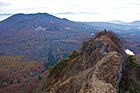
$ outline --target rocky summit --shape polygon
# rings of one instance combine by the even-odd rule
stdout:
[[[73,51],[73,53],[68,58],[61,61],[56,64],[49,69],[49,73],[46,84],[44,86],[41,90],[40,93],[89,93],[118,93],[119,91],[119,85],[124,67],[124,62],[127,55],[124,51],[125,47],[125,44],[123,44],[121,39],[119,39],[117,35],[111,32],[104,30],[106,31],[99,32],[92,38],[84,42],[83,45],[79,51]]]

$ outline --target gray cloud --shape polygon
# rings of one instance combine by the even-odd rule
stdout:
[[[77,14],[90,14],[99,15],[99,13],[87,12],[80,12]]]
[[[76,13],[68,12],[65,12],[61,13],[55,13],[59,15],[64,14],[74,14]]]
[[[74,12],[63,12],[61,13],[55,13],[58,15],[68,15],[73,14],[71,15],[78,14],[90,14],[99,15],[99,13],[86,12],[72,13]]]
[[[0,13],[0,16],[6,16],[13,15],[13,13]]]
[[[29,8],[17,9],[12,9],[15,10],[32,10],[39,9],[43,9],[44,8],[44,9],[48,7],[35,7],[37,8]]]
[[[12,4],[8,3],[2,2],[0,0],[0,5],[1,7],[4,6],[8,6]]]

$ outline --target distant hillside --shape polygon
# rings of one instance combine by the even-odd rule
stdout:
[[[131,33],[129,32],[135,32],[140,30],[140,21],[136,21],[128,23],[121,22],[123,23],[119,23],[111,22],[113,23],[109,22],[83,22],[86,24],[94,27],[99,30],[106,29],[107,29],[120,33],[129,33],[127,32]]]
[[[35,61],[31,61],[25,62],[23,57],[19,56],[0,56],[0,93],[29,93],[43,84],[44,80],[45,79],[47,74],[46,73],[45,69],[43,65]]]
[[[111,20],[113,21],[108,21],[108,23],[120,24],[126,24],[126,22],[118,21],[120,20]]]
[[[140,21],[135,21],[127,24],[130,24],[128,25],[139,26],[140,28]]]
[[[91,26],[89,26],[82,23],[79,23],[75,22],[65,19],[58,18],[52,15],[45,13],[38,13],[36,14],[16,14],[0,22],[0,56],[8,56],[6,55],[12,56],[16,56],[18,55],[23,56],[28,60],[36,60],[42,62],[46,62],[50,63],[50,65],[54,63],[58,60],[63,58],[67,56],[72,50],[77,48],[83,39],[87,38],[91,34],[88,32],[93,32],[96,30]],[[51,59],[54,58],[53,60]]]

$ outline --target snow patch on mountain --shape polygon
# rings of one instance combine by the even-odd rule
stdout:
[[[132,50],[126,49],[125,52],[130,55],[135,55],[134,52],[130,51]]]
[[[39,26],[33,29],[36,31],[45,31],[47,29],[44,27]]]
[[[66,30],[71,30],[71,28],[65,27]]]

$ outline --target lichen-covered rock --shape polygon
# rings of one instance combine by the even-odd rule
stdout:
[[[53,67],[53,72],[51,72],[51,75],[48,79],[47,83],[44,85],[43,90],[44,92],[53,93],[118,93],[119,89],[119,83],[122,75],[122,71],[125,57],[126,55],[123,48],[123,44],[118,37],[114,34],[110,32],[105,31],[99,33],[93,38],[83,43],[83,47],[81,48],[79,56],[71,58],[69,58],[66,62],[64,67],[62,64],[62,63],[57,66],[56,65],[54,69]],[[61,66],[64,68],[60,71],[60,68]]]

